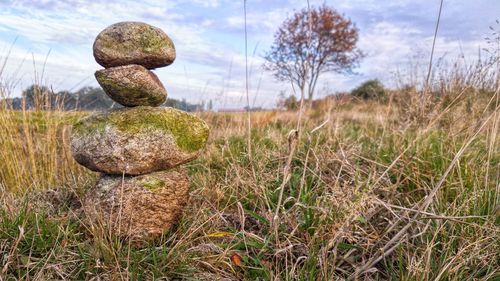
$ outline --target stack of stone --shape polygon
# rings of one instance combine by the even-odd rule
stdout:
[[[167,96],[166,90],[158,78],[150,69],[167,66],[175,60],[175,48],[170,38],[161,30],[148,24],[135,22],[122,22],[110,26],[102,31],[95,40],[93,50],[96,61],[105,68],[96,72],[95,77],[110,98],[126,107],[124,108],[94,114],[79,121],[73,126],[71,141],[71,150],[76,161],[91,170],[101,172],[102,176],[96,186],[87,193],[84,204],[84,208],[88,218],[103,224],[116,234],[134,240],[149,240],[158,237],[175,223],[188,199],[189,182],[186,171],[178,166],[197,157],[208,139],[209,129],[204,121],[193,115],[171,108],[157,107],[165,101]]]

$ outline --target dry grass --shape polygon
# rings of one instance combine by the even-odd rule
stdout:
[[[295,127],[296,114],[288,112],[253,113],[252,146],[254,153],[250,162],[246,150],[246,115],[205,113],[201,116],[210,123],[212,130],[210,142],[201,158],[188,165],[192,181],[190,202],[178,226],[158,241],[143,249],[132,249],[98,226],[85,224],[78,209],[81,196],[97,176],[78,166],[70,156],[67,144],[67,127],[80,114],[57,112],[25,112],[1,111],[2,133],[1,169],[2,201],[0,228],[1,276],[25,279],[150,279],[162,277],[209,280],[271,280],[325,280],[354,278],[358,274],[362,279],[449,280],[477,279],[486,281],[499,273],[498,225],[499,151],[498,126],[499,122],[498,105],[482,112],[472,121],[456,111],[464,110],[458,103],[440,119],[453,118],[447,122],[435,120],[423,126],[408,122],[394,104],[355,103],[339,106],[332,104],[329,112],[307,112],[302,136],[292,157],[290,177],[283,191],[283,203],[279,204],[278,199],[283,180],[283,168],[289,155],[288,132]],[[243,259],[239,267],[230,258],[236,254]],[[277,211],[280,224],[273,228],[273,215]],[[434,191],[427,207],[422,206]]]
[[[3,108],[0,112],[0,147],[3,147],[0,151],[0,184],[6,189],[13,191],[23,190],[30,191],[34,189],[45,189],[78,184],[78,178],[85,174],[85,170],[73,163],[72,157],[68,149],[69,131],[71,122],[77,119],[82,113],[68,113],[57,111],[39,111],[35,112],[23,111],[14,111]]]

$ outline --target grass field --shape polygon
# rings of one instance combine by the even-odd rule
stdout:
[[[320,108],[306,110],[301,118],[300,130],[296,134],[298,112],[259,112],[251,114],[250,154],[248,140],[246,114],[199,113],[212,127],[209,144],[200,158],[186,165],[191,177],[190,200],[178,225],[157,241],[139,249],[119,240],[100,226],[86,223],[80,210],[81,201],[86,189],[95,183],[98,175],[79,166],[70,155],[68,144],[71,123],[87,113],[72,113],[57,111],[12,111],[6,108],[0,110],[0,280],[22,279],[37,280],[72,279],[109,280],[134,279],[239,280],[498,280],[500,272],[499,218],[500,160],[500,100],[498,91],[491,93],[464,89],[434,100],[405,98],[391,99],[385,102],[324,102]]]

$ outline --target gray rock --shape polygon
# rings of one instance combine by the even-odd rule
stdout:
[[[138,106],[142,105],[149,106],[157,106],[166,101],[167,93],[161,82],[155,74],[142,66],[138,65],[127,65],[104,69],[96,71],[95,76],[98,82],[110,98],[119,103],[125,106]]]
[[[189,180],[185,170],[176,169],[176,170],[165,171],[134,177],[127,177],[107,175],[102,176],[96,186],[87,192],[83,205],[86,216],[92,224],[104,226],[115,235],[129,239],[133,242],[140,243],[157,238],[177,222],[189,197]]]
[[[94,114],[75,123],[73,127],[71,139],[71,148],[75,160],[82,165],[92,170],[110,174],[120,174],[138,175],[168,169],[189,161],[197,157],[207,142],[209,131],[207,124],[199,118],[191,114],[176,109],[139,106],[138,107],[118,109],[103,113]]]
[[[112,25],[103,30],[96,38],[93,47],[94,56],[97,62],[105,68],[110,67],[132,64],[138,64],[150,69],[169,65],[174,61],[176,56],[175,47],[171,39],[159,28],[140,22],[121,22]]]

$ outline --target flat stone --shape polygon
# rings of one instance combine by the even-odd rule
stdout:
[[[97,36],[93,46],[93,51],[96,61],[105,68],[133,64],[141,65],[149,69],[170,65],[174,61],[176,56],[175,47],[171,39],[159,28],[140,22],[121,22],[112,25],[106,28]]]
[[[89,169],[103,173],[120,175],[124,173],[130,175],[140,175],[171,168],[187,162],[197,157],[206,144],[209,133],[208,125],[202,120],[196,116],[183,111],[171,108],[164,108],[140,106],[136,107],[116,109],[108,112],[94,114],[75,123],[72,130],[71,143],[71,150],[76,161]]]
[[[95,76],[98,82],[110,98],[123,105],[131,107],[143,105],[148,106],[157,106],[166,101],[167,93],[163,85],[156,75],[151,71],[139,65],[127,65],[123,66],[113,67],[96,71]]]
[[[119,237],[123,237],[139,243],[160,237],[162,233],[168,230],[175,224],[182,213],[182,210],[189,198],[189,180],[185,170],[176,169],[139,176],[129,177],[106,175],[102,176],[96,186],[87,192],[83,205],[86,216],[93,224],[103,226]]]

